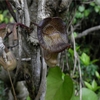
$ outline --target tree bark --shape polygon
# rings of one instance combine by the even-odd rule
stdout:
[[[29,34],[28,32],[27,32],[23,29],[22,28],[18,28],[19,45],[17,51],[18,49],[18,62],[16,72],[17,73],[13,76],[14,75],[10,75],[14,77],[13,78],[15,85],[17,81],[23,79],[26,81],[27,88],[30,96],[32,100],[45,100],[46,86],[46,82],[47,66],[44,59],[42,50],[39,45],[37,37],[37,27],[33,25],[29,24],[32,22],[39,24],[38,23],[45,18],[50,17],[58,17],[65,18],[65,14],[67,13],[68,8],[72,1],[73,0],[12,0],[11,3],[16,11],[16,18],[18,23],[22,23],[27,26],[30,27],[32,27],[32,29]],[[25,62],[24,64],[23,60],[22,62],[23,56],[28,55],[27,57],[31,58],[31,61]],[[24,50],[25,54],[23,52]],[[13,71],[12,73],[14,74]],[[22,76],[17,76],[20,75]],[[1,73],[0,75],[2,75]],[[19,78],[20,77],[22,78]],[[6,78],[5,79],[6,81]]]

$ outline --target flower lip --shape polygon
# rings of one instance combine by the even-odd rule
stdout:
[[[64,50],[65,49],[71,45],[68,43],[68,42],[66,30],[66,26],[62,19],[58,17],[52,17],[54,18],[48,17],[50,18],[46,18],[42,20],[39,24],[39,27],[37,27],[37,36],[40,44],[44,49],[49,51],[50,52],[54,52],[52,53],[56,52],[60,52]]]

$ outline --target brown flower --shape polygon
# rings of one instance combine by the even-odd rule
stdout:
[[[68,42],[66,30],[66,26],[62,19],[57,17],[52,17],[54,18],[46,18],[40,22],[38,27],[37,30],[38,39],[40,44],[43,48],[43,52],[44,56],[46,62],[49,67],[55,67],[57,64],[57,59],[58,53],[62,51],[71,45],[68,43]]]
[[[60,52],[64,50],[65,48],[69,47],[67,36],[66,30],[66,26],[62,19],[57,17],[52,17],[54,18],[46,18],[40,22],[39,27],[37,29],[38,39],[40,44],[44,49],[49,51],[50,52]]]

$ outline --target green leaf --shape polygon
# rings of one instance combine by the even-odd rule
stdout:
[[[8,23],[9,22],[8,18],[4,18],[5,23]]]
[[[78,10],[81,12],[83,12],[85,9],[85,7],[83,6],[79,6]]]
[[[76,50],[77,52],[80,48],[80,46],[76,46]]]
[[[91,84],[87,83],[89,82],[84,82],[87,88],[90,88],[88,89],[92,90],[92,88]]]
[[[84,16],[86,17],[90,14],[90,10],[89,9],[84,11]]]
[[[79,96],[74,96],[70,99],[73,100],[79,100]]]
[[[88,66],[90,63],[90,58],[86,53],[82,53],[81,57],[80,58],[84,65]]]
[[[76,18],[74,18],[73,23],[74,24],[78,23],[77,22]]]
[[[95,3],[93,2],[90,3],[91,6],[95,6]]]
[[[1,23],[4,19],[3,15],[1,13],[0,15],[0,21]]]
[[[100,75],[96,70],[95,74],[98,79],[100,79]]]
[[[7,16],[8,10],[4,10],[3,15],[3,16]]]
[[[95,3],[100,6],[100,0],[95,0]]]
[[[98,100],[98,98],[96,94],[92,91],[86,88],[82,88],[82,100]]]
[[[96,81],[94,80],[93,79],[92,84],[93,91],[96,91],[98,86],[97,85]]]
[[[100,90],[97,95],[98,95],[98,100],[100,100]]]
[[[98,96],[92,91],[86,88],[82,88],[82,100],[98,100]],[[80,97],[78,96],[74,96],[70,99],[73,100],[80,100]]]
[[[82,16],[81,12],[76,12],[75,17],[77,18],[81,18]]]
[[[91,61],[91,65],[92,64],[99,61],[99,59],[93,59],[95,60]]]
[[[30,100],[32,99],[28,96],[26,100]]]
[[[10,22],[13,22],[14,20],[12,16],[10,19]]]
[[[98,13],[99,11],[99,10],[98,6],[95,6],[95,12]]]
[[[71,55],[74,56],[74,52],[70,47],[69,50],[68,50]]]
[[[62,73],[59,67],[53,67],[55,68],[50,68],[48,73],[47,80],[47,88],[45,100],[70,100],[73,94],[73,83],[71,78],[67,75],[62,74]]]
[[[74,37],[77,37],[77,32],[72,33],[74,34]]]

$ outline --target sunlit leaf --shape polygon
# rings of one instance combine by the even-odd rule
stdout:
[[[80,58],[84,65],[88,66],[90,63],[90,58],[86,53],[82,53],[81,57]]]
[[[72,33],[74,34],[74,37],[77,37],[77,32]]]
[[[62,74],[62,73],[59,67],[53,67],[55,68],[50,68],[49,71],[47,79],[47,88],[45,100],[70,100],[71,96],[72,98],[73,92],[73,83],[71,78],[67,75]]]
[[[95,0],[95,3],[100,6],[100,0]]]
[[[91,6],[95,6],[95,3],[93,2],[90,3]]]
[[[93,91],[86,88],[82,88],[82,100],[98,100],[98,97],[97,96]]]
[[[98,96],[92,91],[86,88],[82,88],[82,100],[98,100]],[[70,99],[73,100],[80,100],[80,97],[78,96],[74,96]]]
[[[68,50],[71,55],[73,56],[74,54],[74,52],[71,48]]]
[[[94,80],[93,79],[92,84],[93,91],[96,91],[98,86],[97,85],[96,81]]]
[[[81,12],[83,12],[85,9],[85,7],[83,6],[79,6],[78,10]]]
[[[91,84],[87,83],[89,82],[84,82],[87,88],[90,88],[88,89],[92,90],[92,88]]]
[[[14,20],[12,16],[10,19],[10,22],[13,22]]]
[[[0,14],[0,22],[2,22],[4,18],[2,14]]]
[[[96,71],[95,73],[97,78],[100,79],[100,74]]]
[[[28,96],[26,100],[30,100],[32,99]]]
[[[85,10],[84,13],[85,18],[86,17],[90,14],[90,10]]]
[[[76,12],[75,17],[77,18],[81,18],[82,15],[81,12]]]
[[[95,12],[98,13],[99,11],[99,10],[98,6],[95,6]]]

